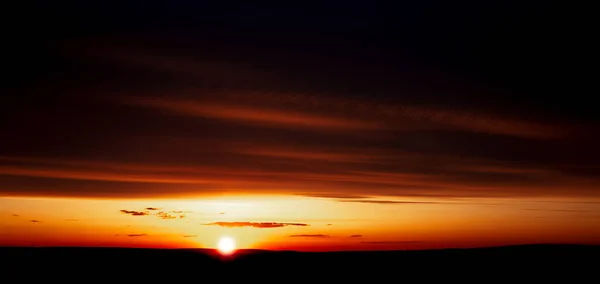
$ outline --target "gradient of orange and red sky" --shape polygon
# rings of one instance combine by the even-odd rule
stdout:
[[[118,14],[119,9],[111,6],[77,7],[82,13],[64,14],[64,4],[51,4],[40,17],[62,18],[77,23],[66,26],[55,21],[13,41],[6,95],[0,106],[0,245],[180,247],[213,247],[221,236],[232,236],[241,248],[324,250],[418,249],[533,243],[597,243],[600,238],[600,183],[597,112],[582,94],[556,55],[551,63],[544,54],[553,52],[541,23],[556,36],[556,31],[539,12],[535,21],[522,14],[512,14],[510,23],[504,20],[513,5],[407,4],[403,17],[371,5],[350,8],[332,23],[331,12],[313,17],[309,26],[303,12],[244,6],[237,10],[214,4],[185,4],[176,2],[166,4],[176,17],[157,17],[166,7],[149,5],[142,12]],[[525,36],[535,28],[537,37]],[[439,11],[452,11],[455,17]]]

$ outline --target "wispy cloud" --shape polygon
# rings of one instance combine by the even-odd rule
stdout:
[[[440,204],[440,202],[415,201],[406,201],[386,200],[378,200],[358,199],[341,199],[337,201],[339,202],[343,202],[360,203],[383,204]]]
[[[291,235],[288,237],[301,238],[331,238],[331,236],[330,235],[318,234],[294,234],[296,235]]]
[[[159,218],[164,220],[181,219],[185,218],[184,211],[177,210],[167,211],[156,211],[161,209],[149,207],[144,209],[146,210],[144,211],[126,210],[120,210],[122,213],[134,216],[155,216]]]
[[[358,235],[351,235],[348,237],[353,238],[359,238],[364,236],[362,235],[356,234]]]
[[[223,227],[228,227],[232,228],[241,227],[266,228],[278,228],[290,226],[309,226],[308,224],[300,223],[288,223],[268,222],[212,222],[214,223],[209,223],[204,225],[211,225]]]
[[[270,108],[259,108],[240,105],[226,104],[203,101],[183,100],[167,100],[160,98],[146,98],[140,99],[127,100],[128,103],[140,106],[155,108],[186,116],[195,116],[237,121],[249,124],[260,124],[261,126],[280,127],[300,127],[310,129],[349,130],[372,129],[377,129],[382,127],[377,124],[349,118],[337,117],[305,112],[292,111]]]
[[[362,244],[413,244],[424,243],[423,241],[363,241]]]
[[[145,237],[149,235],[147,234],[129,234],[126,236],[131,237]]]
[[[527,208],[522,210],[531,211],[538,211],[553,212],[572,213],[592,212],[593,212],[592,210],[576,209],[550,209],[532,208]]]
[[[35,220],[30,220],[31,223],[40,223],[43,221]]]
[[[127,210],[123,210],[125,209],[119,211],[121,212],[128,215],[137,216],[143,216],[150,215],[146,212],[139,211]]]
[[[481,108],[454,96],[454,104],[426,104],[410,95],[393,98],[392,94],[406,94],[405,89],[385,90],[386,97],[348,96],[346,89],[348,80],[334,88],[332,82],[292,89],[281,72],[266,72],[240,62],[221,62],[212,57],[173,55],[160,48],[119,46],[107,44],[102,47],[93,44],[71,49],[72,54],[106,59],[106,64],[154,73],[163,87],[157,88],[145,78],[130,90],[116,90],[96,96],[63,96],[48,105],[23,106],[23,111],[5,112],[6,120],[23,122],[2,128],[11,139],[2,142],[3,155],[0,159],[0,196],[21,196],[107,198],[132,198],[195,197],[220,193],[237,193],[292,194],[335,199],[382,198],[348,202],[387,204],[406,204],[411,197],[592,197],[600,197],[600,170],[597,166],[595,123],[575,124],[568,119],[540,117],[530,112],[516,113],[490,108]],[[136,216],[146,216],[145,211],[165,212],[154,216],[169,219],[176,213],[148,206]],[[191,88],[187,80],[196,81],[201,77],[205,87]],[[96,130],[80,136],[83,125],[94,125]],[[371,83],[365,93],[374,94],[379,84]],[[114,125],[127,120],[129,132]],[[81,92],[99,93],[95,85]],[[60,112],[55,111],[62,105],[72,106]],[[129,76],[134,70],[126,69],[124,76]],[[110,77],[121,68],[113,68]],[[46,121],[42,125],[31,121]]]

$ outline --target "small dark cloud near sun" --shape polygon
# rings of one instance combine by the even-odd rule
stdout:
[[[148,215],[148,213],[140,211],[124,210],[120,210],[122,213],[134,216],[144,216]]]
[[[129,234],[126,236],[131,237],[144,237],[149,235],[147,234]]]
[[[295,235],[290,235],[289,237],[309,238],[331,238],[331,236],[330,235],[318,234],[297,234]]]
[[[182,237],[186,238],[190,238],[197,237],[197,235],[185,235]]]
[[[358,238],[363,237],[363,235],[357,234],[353,235],[348,236],[351,238]]]
[[[174,215],[167,213],[169,212],[159,212],[155,215],[158,217],[164,220],[176,219],[179,217]]]
[[[10,215],[13,217],[18,217],[21,215],[15,214]]]
[[[165,220],[182,219],[186,216],[182,214],[188,212],[186,211],[177,210],[169,211],[157,211],[161,209],[153,207],[148,207],[144,210],[146,211],[126,210],[120,210],[120,212],[133,216],[155,216],[161,219]]]
[[[31,223],[40,223],[43,221],[35,220],[30,220]]]
[[[243,227],[264,228],[277,228],[289,226],[309,226],[308,224],[300,223],[289,223],[267,222],[212,222],[214,223],[209,223],[204,225],[213,225],[223,227],[228,227],[232,228],[239,227]]]
[[[326,224],[326,226],[332,226],[334,224]]]

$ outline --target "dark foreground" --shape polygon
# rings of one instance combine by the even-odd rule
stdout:
[[[472,280],[482,283],[534,281],[538,283],[543,280],[600,283],[600,246],[556,245],[525,245],[493,248],[410,251],[346,252],[311,253],[245,250],[228,257],[223,257],[211,250],[175,250],[108,248],[0,248],[2,279],[14,281],[74,281],[79,283],[94,282],[99,280],[119,283],[129,281],[171,282],[180,280],[195,283],[244,281],[293,282],[303,279],[315,281],[365,281],[369,283],[392,282]]]

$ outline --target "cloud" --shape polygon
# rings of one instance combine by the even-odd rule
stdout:
[[[573,213],[592,212],[593,212],[592,210],[576,209],[545,209],[531,208],[527,208],[522,210],[531,211],[537,211],[554,212]]]
[[[309,226],[308,224],[300,223],[288,223],[268,222],[216,222],[212,223],[204,224],[206,225],[213,225],[223,227],[229,227],[233,228],[238,227],[242,227],[265,228],[277,228],[291,226]]]
[[[348,237],[353,238],[359,238],[364,236],[362,235],[351,235]]]
[[[323,115],[272,109],[259,109],[251,107],[231,105],[212,104],[210,103],[185,100],[179,101],[151,98],[143,100],[139,100],[133,103],[140,106],[156,108],[169,111],[176,114],[188,116],[194,116],[237,121],[248,124],[258,124],[262,126],[273,127],[296,127],[319,130],[323,129],[336,130],[349,130],[376,129],[380,127],[377,124],[354,120],[347,118],[340,118]]]
[[[290,235],[289,237],[308,238],[331,238],[331,236],[330,235],[318,234],[298,234],[294,235]]]
[[[128,237],[144,237],[148,236],[148,234],[127,234]]]
[[[146,211],[124,210],[120,210],[122,213],[134,216],[155,216],[161,219],[166,220],[181,219],[185,218],[184,211],[179,210],[167,211],[156,211],[161,209],[150,207],[145,208]]]
[[[306,193],[304,194],[299,194],[301,195],[309,197],[320,198],[327,198],[346,199],[358,199],[367,198],[367,196],[354,195],[348,194],[339,193],[339,194],[334,193],[326,194],[318,194]]]
[[[35,220],[30,220],[31,223],[39,223],[43,221]]]
[[[122,213],[134,216],[144,216],[149,215],[148,213],[140,211],[124,210],[120,210]]]
[[[423,241],[363,241],[362,244],[413,244],[424,243]]]
[[[182,237],[186,238],[190,238],[197,237],[197,235],[185,235]]]
[[[382,201],[355,201],[364,203],[399,204],[395,199],[463,197],[473,198],[502,197],[600,197],[600,174],[597,135],[598,121],[573,119],[574,114],[546,113],[542,104],[501,103],[490,95],[490,90],[473,90],[468,86],[455,86],[461,95],[445,84],[438,91],[430,89],[441,82],[457,81],[451,78],[436,78],[432,71],[418,75],[414,72],[388,73],[391,59],[380,57],[367,69],[339,65],[347,60],[325,63],[330,57],[303,57],[287,56],[238,60],[237,56],[219,56],[203,51],[196,54],[172,54],[170,49],[151,45],[120,45],[107,39],[102,44],[83,42],[68,51],[94,74],[65,74],[64,80],[77,77],[96,78],[103,84],[80,84],[77,92],[90,95],[66,94],[58,82],[43,87],[53,94],[51,99],[14,98],[2,105],[3,120],[19,122],[2,125],[2,133],[11,138],[0,141],[0,196],[112,198],[190,198],[218,194],[282,194],[339,199],[377,198]],[[264,62],[279,62],[283,65],[269,69]],[[95,130],[79,136],[91,124]],[[304,64],[318,66],[307,71]],[[290,64],[298,58],[303,58],[302,63]],[[167,219],[175,212],[160,214]]]
[[[181,219],[185,218],[185,215],[175,215],[171,214],[168,212],[160,211],[162,212],[157,212],[155,215],[162,219],[166,220],[177,219]]]
[[[11,214],[12,217],[18,217],[21,215],[15,214]]]
[[[341,199],[337,201],[339,202],[343,202],[360,203],[383,204],[440,204],[440,202],[436,202],[418,201],[406,201],[386,200],[367,200],[359,199],[355,200],[349,199]],[[442,203],[445,204],[447,203]]]

